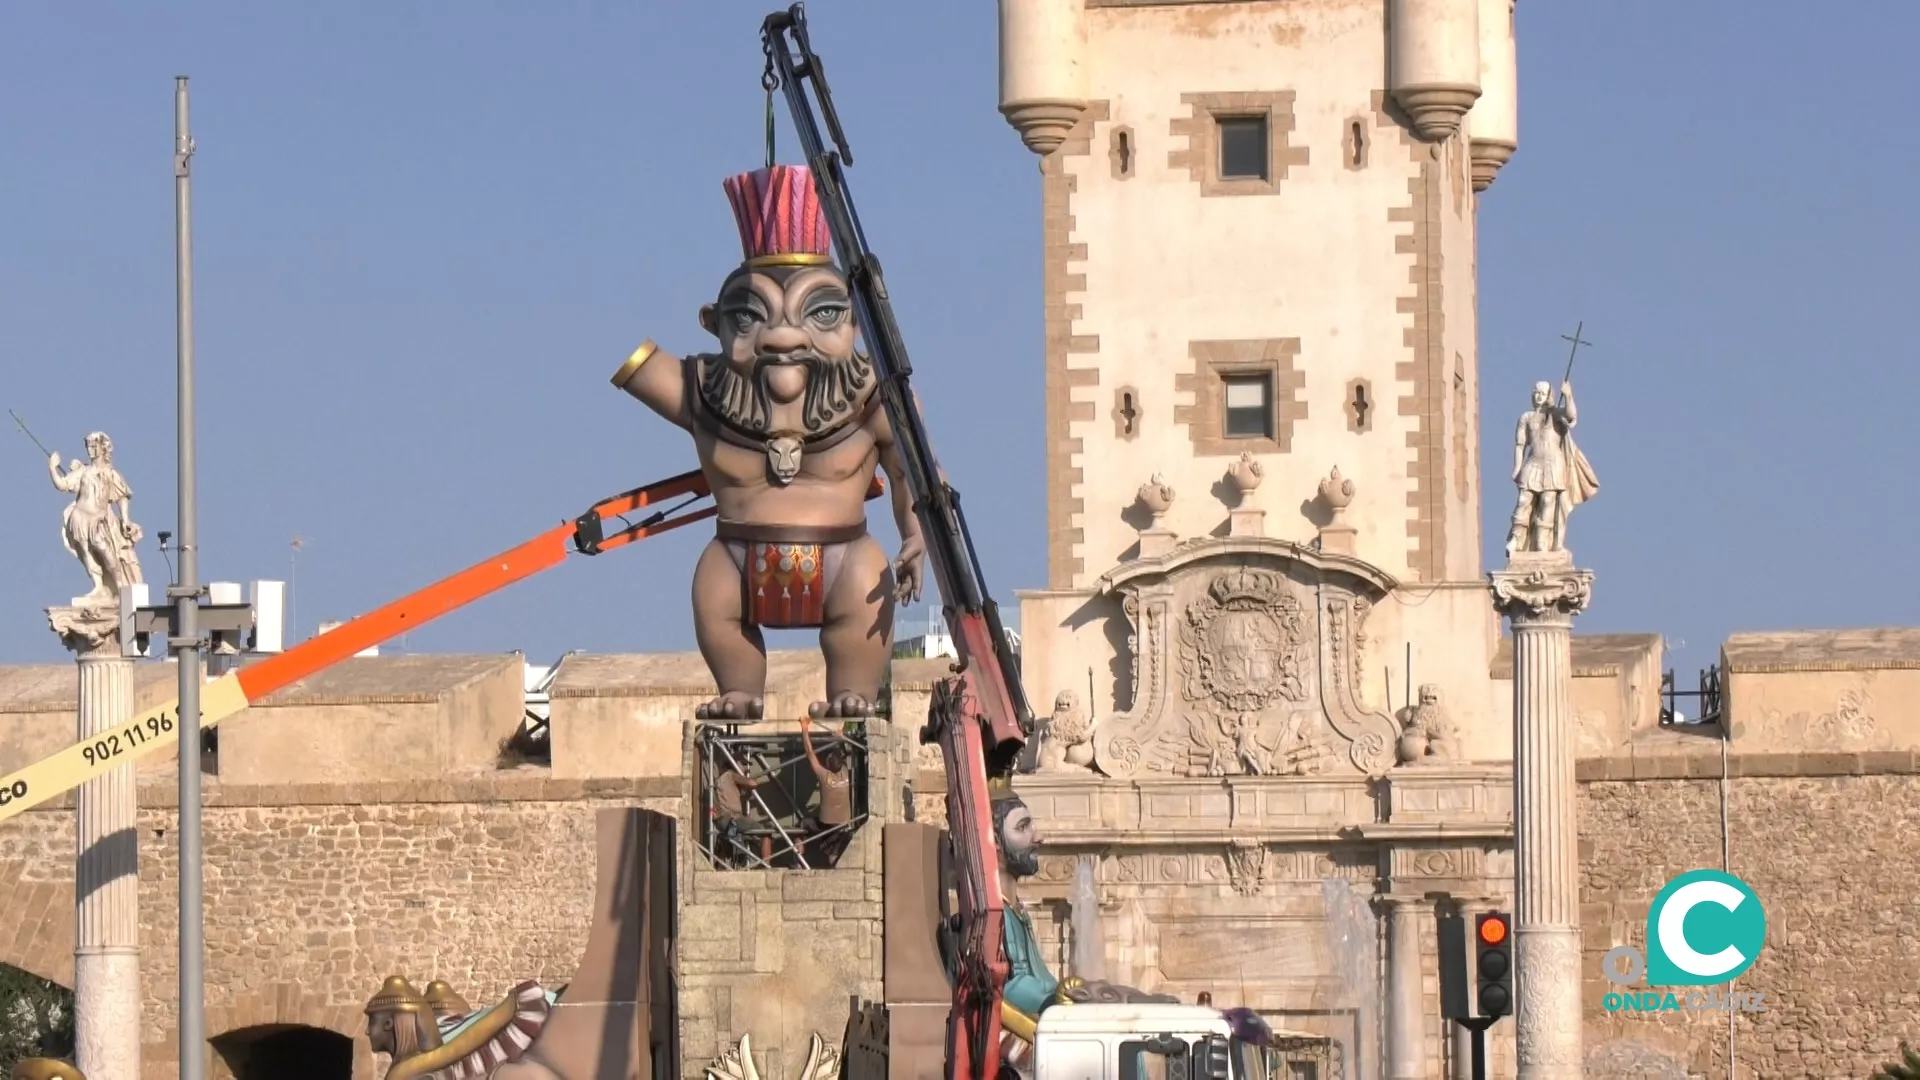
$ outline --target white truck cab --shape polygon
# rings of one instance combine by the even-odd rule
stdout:
[[[1031,1080],[1305,1080],[1331,1080],[1295,1071],[1270,1076],[1270,1054],[1267,1048],[1237,1041],[1227,1020],[1219,1010],[1207,1006],[1176,1004],[1073,1004],[1047,1009],[1038,1019],[1031,1062]],[[1275,1029],[1275,1041],[1325,1043],[1322,1036]]]

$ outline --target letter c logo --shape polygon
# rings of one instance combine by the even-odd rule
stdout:
[[[1729,874],[1703,870],[1684,874],[1668,883],[1650,908],[1647,927],[1649,986],[1703,986],[1731,980],[1753,964],[1765,940],[1765,915],[1758,897],[1747,884]]]
[[[1660,944],[1669,961],[1689,974],[1706,978],[1718,978],[1743,965],[1747,958],[1733,945],[1728,945],[1710,956],[1693,949],[1686,937],[1685,918],[1697,905],[1711,903],[1730,912],[1737,911],[1748,896],[1739,889],[1720,881],[1698,880],[1682,886],[1670,895],[1658,916],[1657,930]]]

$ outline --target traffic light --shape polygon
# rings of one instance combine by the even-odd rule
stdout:
[[[1510,1015],[1513,1007],[1511,926],[1509,916],[1502,911],[1477,916],[1475,939],[1477,988],[1476,999],[1479,1015],[1494,1018]]]

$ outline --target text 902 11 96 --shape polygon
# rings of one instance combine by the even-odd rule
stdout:
[[[173,731],[175,727],[175,720],[171,714],[164,712],[139,721],[124,729],[110,734],[83,746],[82,753],[87,763],[97,765],[115,758]]]

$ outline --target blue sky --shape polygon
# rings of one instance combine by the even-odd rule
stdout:
[[[738,255],[719,179],[759,163],[762,115],[757,27],[772,0],[692,3],[9,6],[0,20],[7,223],[0,250],[0,399],[68,457],[94,427],[113,435],[149,537],[173,522],[172,76],[193,76],[202,577],[286,579],[296,535],[299,630],[368,610],[571,517],[599,497],[691,467],[686,439],[605,385],[608,372],[642,336],[685,351],[704,343],[694,314]],[[1578,371],[1583,441],[1604,489],[1574,520],[1574,546],[1599,579],[1583,632],[1651,630],[1669,635],[1684,682],[1732,630],[1911,623],[1920,601],[1910,534],[1918,515],[1893,471],[1913,463],[1919,383],[1903,301],[1919,231],[1908,185],[1920,169],[1920,134],[1905,116],[1920,79],[1899,49],[1920,31],[1920,10],[1882,0],[1809,8],[1770,0],[1520,5],[1521,148],[1481,208],[1481,404],[1496,448],[1535,378],[1556,379],[1576,320],[1597,346]],[[855,187],[872,242],[885,257],[942,461],[964,493],[995,592],[1044,582],[1038,165],[998,114],[993,6],[816,0],[809,8],[856,154]],[[595,560],[579,559],[411,635],[408,651],[642,651],[693,647],[684,600],[700,528]],[[84,589],[56,534],[61,503],[29,441],[0,430],[0,660],[58,659],[39,609]],[[1504,452],[1486,454],[1490,558],[1509,510]],[[149,578],[166,568],[146,544]]]

